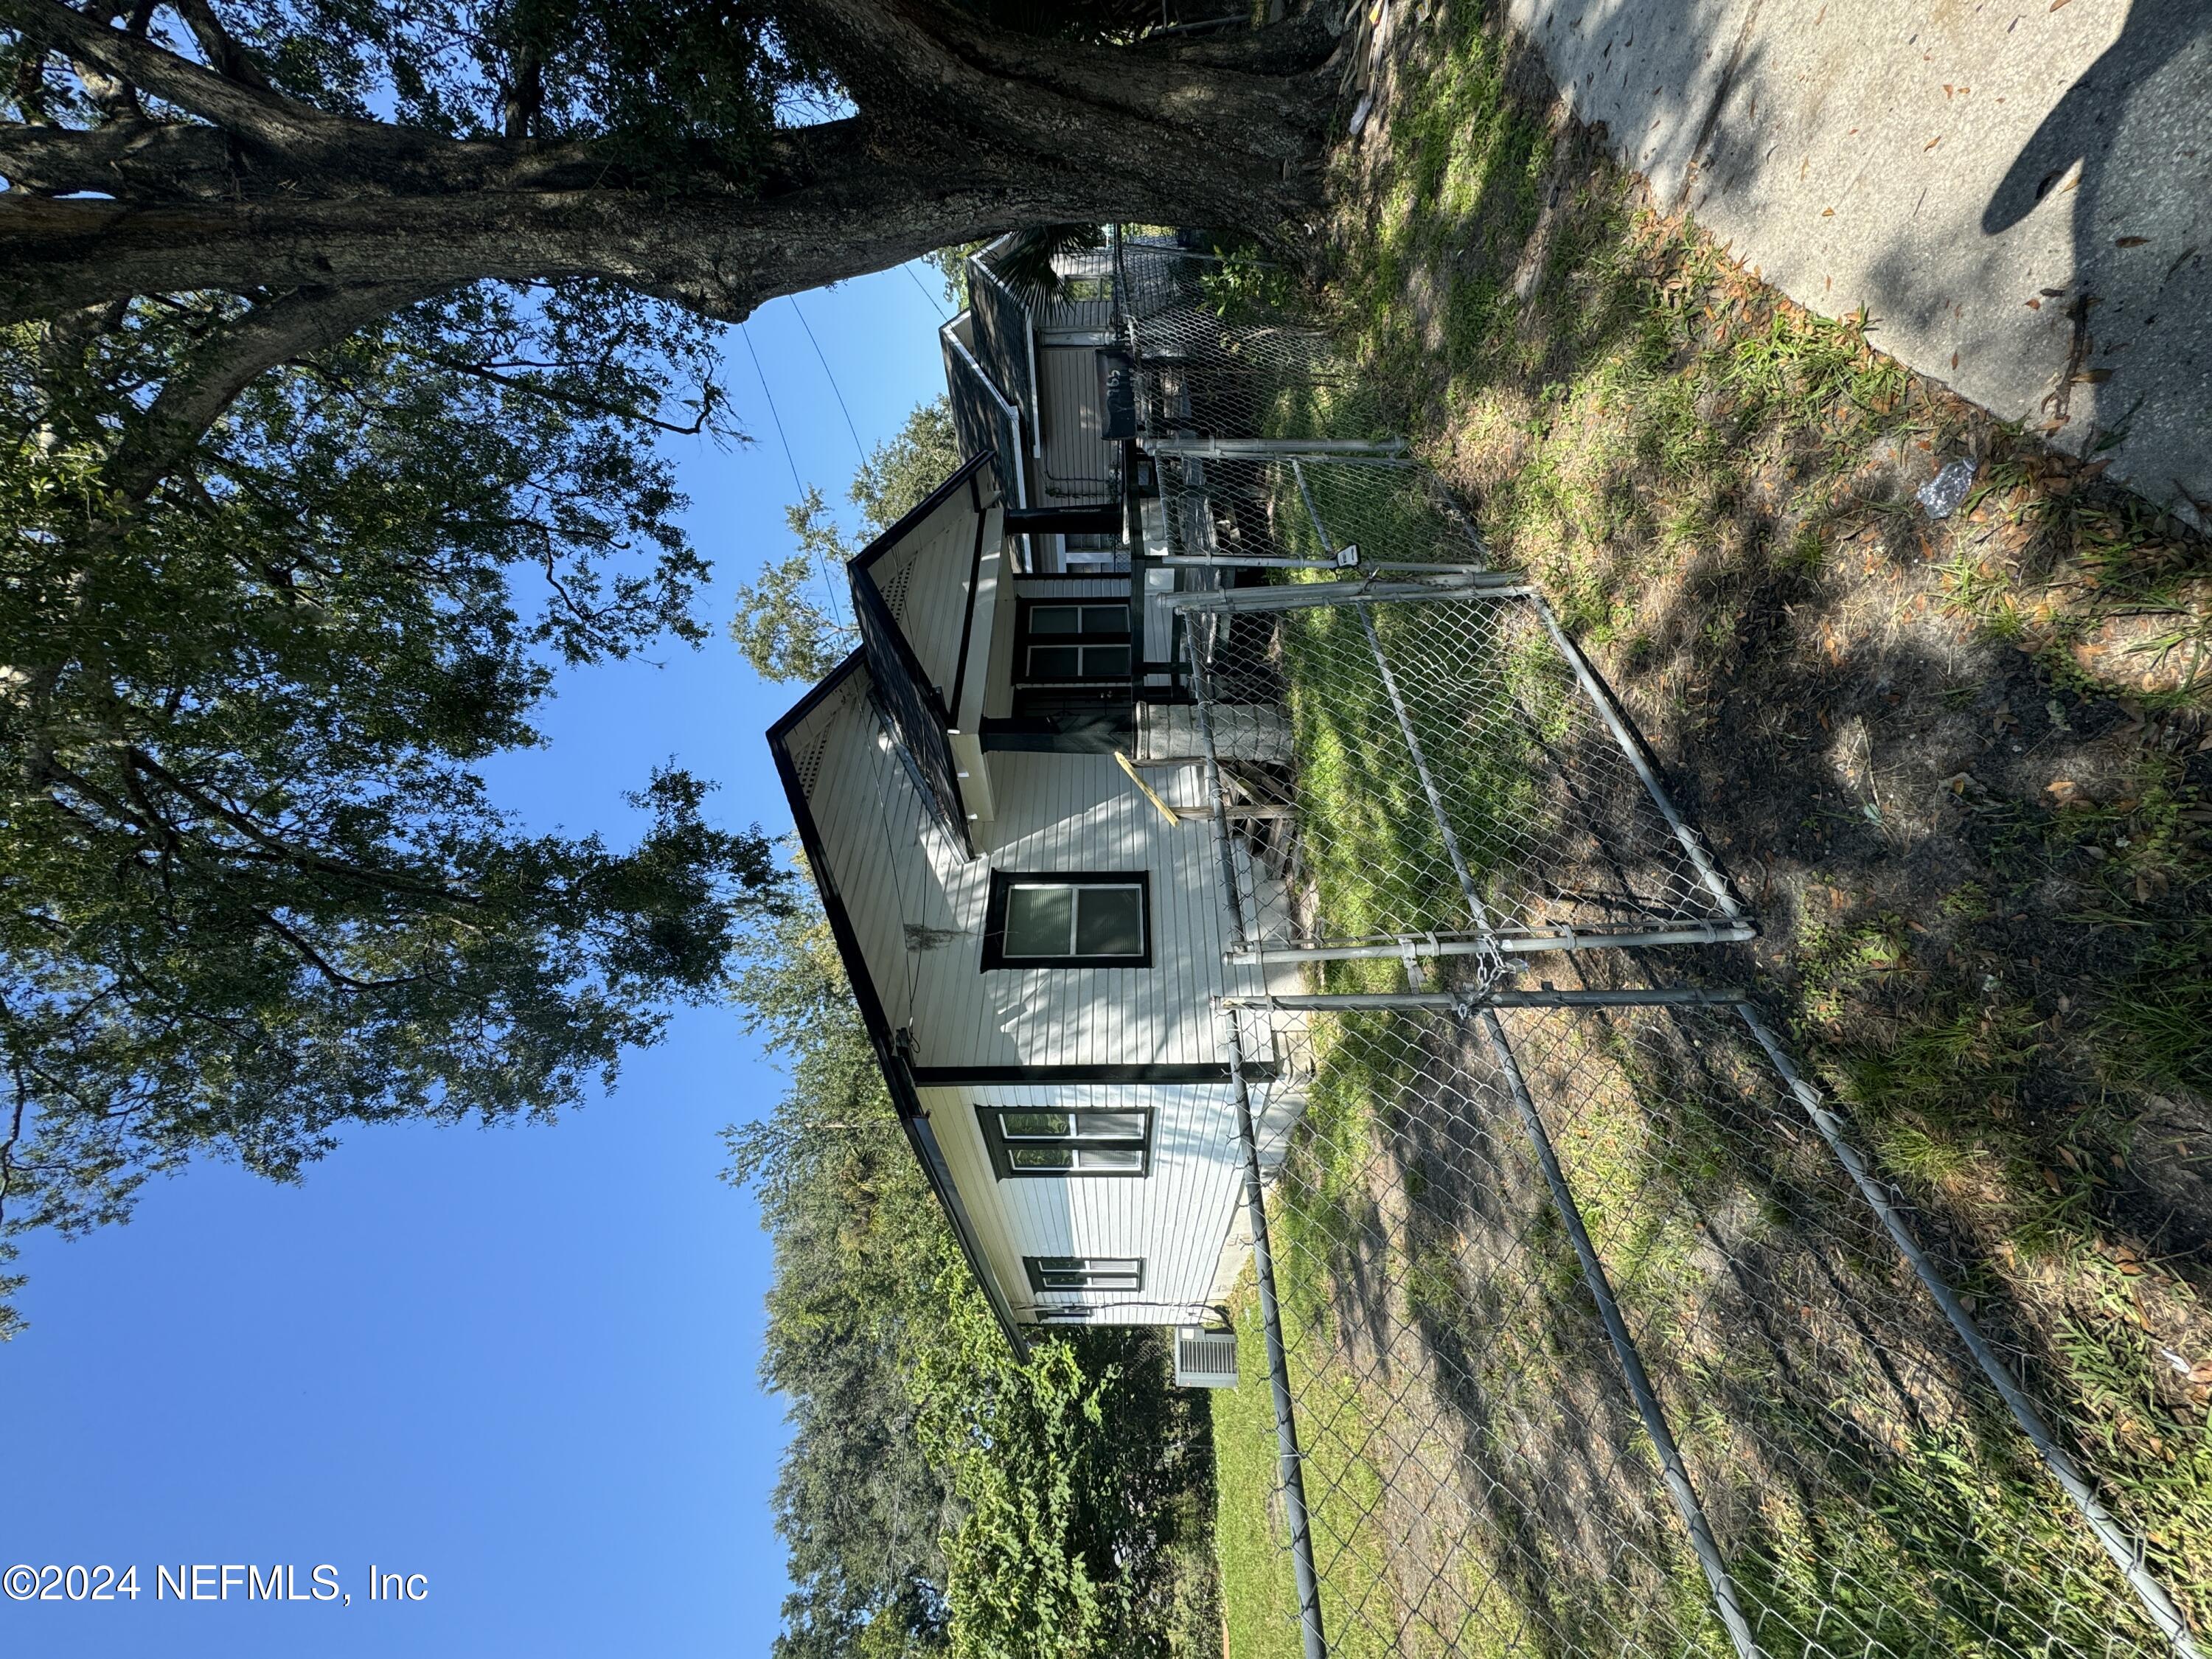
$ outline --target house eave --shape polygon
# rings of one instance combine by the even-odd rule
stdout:
[[[903,1133],[929,1186],[943,1209],[987,1303],[1019,1358],[1027,1358],[1028,1344],[1012,1306],[985,1253],[922,1105],[911,1069],[899,1047],[836,883],[816,819],[786,739],[804,719],[866,665],[858,650],[840,664],[768,731],[769,745],[837,949]]]

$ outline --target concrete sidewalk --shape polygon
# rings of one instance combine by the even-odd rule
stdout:
[[[1796,301],[1830,316],[1869,310],[1875,343],[2003,417],[2020,420],[2073,453],[2111,457],[2110,476],[2212,528],[2212,0],[1509,0],[1510,17],[1537,46],[1577,117],[1607,125],[1617,156],[1644,174],[1662,206],[1690,209],[1699,223]]]

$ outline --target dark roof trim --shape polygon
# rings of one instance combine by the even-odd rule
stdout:
[[[856,574],[866,570],[887,553],[894,544],[948,501],[974,473],[993,459],[993,452],[986,450],[969,459],[933,492],[880,534],[849,562],[848,569]]]
[[[951,1066],[911,1067],[912,1079],[918,1087],[1050,1085],[1182,1085],[1231,1082],[1232,1071],[1224,1062],[1186,1064]],[[1272,1063],[1247,1064],[1242,1068],[1246,1077],[1256,1080],[1273,1078],[1276,1068]]]
[[[897,1045],[832,872],[816,820],[787,746],[788,734],[864,665],[862,654],[855,651],[768,730],[768,741],[828,921],[902,1127],[927,1182],[945,1212],[962,1250],[990,1308],[1019,1358],[1028,1358],[1027,1342],[1002,1286],[998,1283],[919,1099],[913,1076]]]
[[[968,477],[970,498],[976,517],[969,580],[968,600],[963,617],[960,643],[950,700],[950,713],[955,720],[965,690],[973,637],[973,627],[988,521],[978,481],[972,471]]]

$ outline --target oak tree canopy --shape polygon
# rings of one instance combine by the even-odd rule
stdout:
[[[635,844],[530,832],[491,798],[482,763],[539,738],[532,717],[560,669],[705,637],[693,609],[708,566],[687,533],[665,440],[678,433],[740,441],[718,381],[722,330],[766,301],[1022,226],[1127,221],[1230,226],[1293,237],[1313,198],[1331,36],[1319,13],[1234,33],[1148,34],[1138,0],[0,0],[0,1232],[118,1219],[149,1174],[211,1153],[285,1179],[362,1121],[546,1115],[582,1098],[682,1000],[724,995],[729,963],[788,880],[759,833],[717,828],[702,782],[640,754]]]

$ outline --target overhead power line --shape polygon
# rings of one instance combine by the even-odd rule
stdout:
[[[802,498],[805,493],[805,487],[801,480],[793,453],[756,349],[751,341],[747,325],[741,322],[739,327],[751,359],[792,475],[795,489]]]
[[[745,325],[741,322],[738,328],[745,343],[792,475],[795,490],[802,501],[807,495],[757,349]],[[815,550],[816,566],[822,580],[833,621],[842,629],[852,626],[845,620],[836,583],[819,548]]]
[[[867,461],[866,453],[845,399],[816,337],[799,306],[796,295],[792,295],[791,304],[822,367],[853,440],[860,464],[865,467]]]
[[[942,315],[946,314],[945,302],[938,295],[933,294],[914,270],[911,264],[904,264],[899,267],[920,289],[933,307]]]

